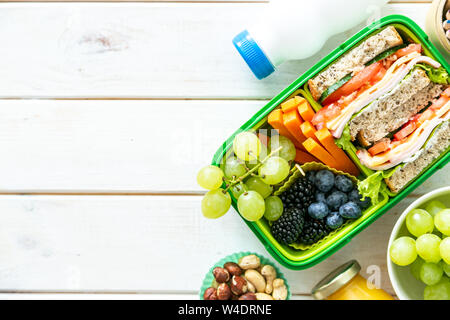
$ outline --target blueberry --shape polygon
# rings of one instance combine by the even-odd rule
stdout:
[[[330,191],[334,186],[334,182],[335,180],[334,175],[331,171],[327,170],[320,170],[316,175],[316,187],[321,191],[326,193]]]
[[[359,206],[354,202],[349,202],[340,207],[339,212],[339,213],[343,218],[348,219],[357,219],[361,217],[362,216],[362,212]]]
[[[318,192],[315,196],[316,202],[319,202],[326,203],[326,197],[324,193]]]
[[[339,228],[344,224],[344,220],[341,215],[337,212],[333,212],[327,217],[326,222],[327,226],[332,229],[335,230]]]
[[[343,205],[348,202],[348,198],[346,194],[340,191],[335,191],[329,195],[326,200],[326,203],[331,210],[337,210]]]
[[[360,200],[361,196],[358,190],[359,189],[353,189],[352,191],[348,193],[348,197],[350,201],[354,202],[358,202],[356,201]]]
[[[326,217],[329,213],[329,209],[327,205],[324,203],[320,202],[318,203],[314,203],[309,206],[308,211],[309,214],[313,219],[320,220]]]
[[[363,210],[364,210],[370,207],[371,205],[371,199],[367,197],[364,200],[360,200],[362,199],[362,196],[357,189],[354,189],[348,194],[349,200],[350,201],[357,203],[359,207]]]
[[[315,184],[316,172],[317,171],[309,171],[307,172],[306,173],[306,177],[311,183]]]
[[[335,184],[338,189],[343,192],[346,193],[350,192],[354,187],[353,182],[351,179],[343,175],[338,175],[335,180]]]

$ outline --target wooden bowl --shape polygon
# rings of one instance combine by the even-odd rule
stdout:
[[[426,22],[426,30],[428,34],[430,39],[433,43],[442,53],[446,59],[450,64],[450,40],[447,39],[443,26],[443,21],[446,20],[445,16],[447,11],[450,9],[450,0],[434,0],[429,11]]]

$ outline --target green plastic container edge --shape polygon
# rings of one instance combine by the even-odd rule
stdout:
[[[380,20],[375,22],[363,29],[325,57],[285,89],[258,112],[228,139],[216,153],[213,158],[212,165],[219,166],[227,152],[231,148],[235,136],[239,133],[243,131],[251,130],[267,117],[269,113],[290,96],[297,90],[302,88],[306,81],[318,73],[332,63],[348,50],[372,33],[390,24],[400,24],[405,26],[413,32],[426,47],[433,56],[448,70],[450,70],[450,66],[430,41],[428,37],[422,29],[412,20],[406,16],[398,15],[391,15],[385,17]],[[335,242],[320,253],[313,257],[302,261],[292,261],[279,254],[265,238],[255,223],[250,222],[243,219],[244,221],[265,247],[268,252],[282,265],[290,269],[297,270],[302,270],[307,269],[321,262],[349,243],[351,239],[371,224],[403,199],[438,170],[444,167],[450,160],[450,153],[446,152],[443,156],[428,169],[415,181],[389,201],[388,203],[375,214],[369,217],[339,241]],[[232,204],[236,211],[238,211],[234,200]]]

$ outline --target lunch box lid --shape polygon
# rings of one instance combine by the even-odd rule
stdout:
[[[384,27],[391,25],[402,27],[409,31],[423,47],[426,53],[434,57],[446,70],[450,72],[450,67],[441,54],[433,45],[426,34],[416,23],[406,16],[398,15],[389,15],[375,22],[363,29],[345,42],[329,54],[301,76],[274,98],[264,107],[251,118],[237,131],[227,140],[223,143],[220,149],[216,153],[212,162],[213,165],[219,166],[223,158],[232,147],[234,137],[240,132],[250,130],[261,125],[269,114],[273,110],[298,90],[303,88],[307,81],[329,65],[365,38]],[[426,180],[438,170],[444,167],[450,160],[450,152],[447,151],[414,181],[397,195],[389,194],[392,198],[376,212],[368,217],[343,237],[337,241],[335,241],[319,252],[300,261],[294,261],[281,253],[268,239],[256,223],[247,221],[243,219],[248,226],[263,244],[268,252],[281,264],[288,268],[296,270],[302,270],[307,269],[321,262],[349,243],[353,237],[363,230],[398,203]],[[234,200],[232,203],[237,212],[237,206]]]

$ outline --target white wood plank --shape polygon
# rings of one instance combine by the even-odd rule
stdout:
[[[259,2],[263,3],[270,2],[269,0],[100,0],[102,1],[97,0],[93,1],[94,0],[77,0],[76,2],[170,2],[183,3],[181,2],[190,3],[206,2],[209,3],[231,3],[235,2],[242,3],[246,3]],[[390,3],[431,3],[433,0],[391,0]],[[69,0],[48,0],[44,2],[75,2]],[[24,2],[43,2],[40,0],[28,0]],[[25,1],[19,0],[10,0],[7,2],[23,2]]]
[[[77,97],[216,98],[271,98],[338,45],[362,27],[357,28],[332,38],[318,55],[303,61],[295,61],[284,64],[276,74],[263,81],[256,80],[231,44],[231,38],[246,27],[248,17],[259,14],[266,4],[262,3],[247,4],[243,3],[228,4],[146,3],[111,4],[99,3],[39,3],[2,3],[0,7],[0,37],[5,45],[0,47],[0,68],[2,72],[0,97]],[[380,16],[397,13],[409,16],[423,26],[429,3],[405,4],[390,4],[381,12]]]
[[[4,150],[0,159],[0,193],[189,193],[204,192],[196,183],[196,174],[200,168],[210,163],[215,152],[227,138],[264,105],[266,101],[116,101],[77,100],[73,101],[37,100],[0,100],[0,150]],[[450,169],[447,168],[431,180],[450,179]]]
[[[200,168],[210,163],[215,152],[227,138],[264,105],[264,101],[108,101],[0,100],[0,149],[5,151],[0,158],[0,192],[26,193],[31,192],[123,192],[127,193],[200,192],[200,188],[196,186],[196,174]]]
[[[178,197],[130,196],[11,196],[0,196],[0,250],[2,257],[0,268],[0,292],[95,292],[188,293],[197,293],[204,276],[212,264],[229,254],[242,251],[253,251],[268,256],[263,246],[233,210],[220,220],[210,221],[203,218],[200,212],[200,197],[192,196]],[[315,267],[304,271],[290,271],[282,267],[294,294],[307,294],[316,282],[335,267],[351,259],[357,259],[362,263],[364,275],[370,265],[380,266],[382,287],[392,292],[386,270],[386,250],[390,232],[398,216],[414,198],[408,198],[356,237],[343,249]]]

